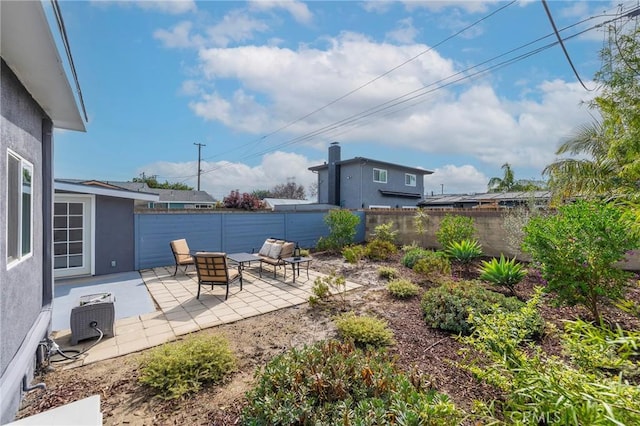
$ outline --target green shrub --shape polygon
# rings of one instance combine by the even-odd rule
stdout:
[[[397,269],[392,267],[386,266],[382,266],[378,268],[378,275],[380,278],[389,279],[393,279],[398,277],[399,273]]]
[[[440,225],[436,233],[436,240],[440,243],[441,247],[446,248],[453,242],[459,242],[463,240],[473,240],[476,232],[473,218],[457,215],[446,214],[440,223]]]
[[[473,353],[467,368],[478,378],[502,389],[505,395],[500,402],[502,409],[501,417],[508,420],[508,424],[583,425],[631,425],[640,424],[640,387],[627,383],[619,378],[603,378],[587,370],[573,368],[563,361],[555,357],[544,356],[540,348],[525,345],[527,332],[520,324],[534,323],[537,313],[534,308],[539,301],[541,291],[537,290],[537,295],[518,312],[512,313],[501,312],[475,315],[471,318],[474,328],[473,334],[462,339],[463,343],[485,355],[490,361],[477,366],[477,352]]]
[[[349,210],[343,209],[332,209],[324,216],[324,220],[329,229],[329,235],[325,238],[320,238],[317,244],[317,250],[328,250],[339,251],[344,247],[353,243],[356,233],[360,218]]]
[[[405,279],[396,279],[387,284],[387,289],[394,297],[402,299],[413,297],[419,294],[420,290],[419,286]]]
[[[544,217],[533,217],[525,227],[526,234],[523,247],[541,267],[542,276],[548,281],[545,291],[556,293],[558,302],[572,306],[580,303],[588,308],[596,321],[600,322],[599,304],[605,299],[614,300],[619,298],[630,274],[616,267],[616,263],[624,259],[625,252],[637,248],[640,242],[628,222],[623,219],[623,213],[621,209],[609,203],[579,201],[559,207],[556,215]]]
[[[330,274],[322,277],[318,277],[315,279],[311,290],[313,294],[309,298],[309,302],[311,306],[314,306],[327,303],[338,300],[342,305],[346,304],[346,281],[344,277],[336,275],[334,271]]]
[[[266,365],[263,372],[257,374],[257,386],[247,394],[248,405],[243,410],[241,424],[250,426],[265,425],[345,425],[349,424],[366,426],[394,424],[442,426],[459,423],[463,418],[446,396],[431,390],[428,381],[416,372],[405,374],[393,363],[384,351],[376,350],[372,351],[357,349],[350,343],[342,343],[332,340],[299,349],[293,349],[275,358]]]
[[[387,241],[375,239],[366,245],[365,254],[366,257],[372,260],[386,260],[388,259],[397,252],[397,247],[392,243]]]
[[[482,255],[482,248],[476,240],[465,239],[465,240],[451,242],[446,248],[445,253],[452,259],[463,264],[469,264],[475,259]]]
[[[358,245],[350,245],[342,249],[342,254],[346,261],[351,264],[358,264],[365,254],[365,247]]]
[[[618,326],[614,329],[604,326],[599,326],[579,320],[565,322],[563,343],[568,354],[580,367],[610,375],[617,375],[621,378],[635,377],[640,375],[640,331],[625,331]]]
[[[484,314],[494,312],[499,308],[509,312],[520,308],[524,304],[514,297],[509,297],[484,289],[472,281],[461,281],[457,282],[449,282],[427,290],[423,296],[421,303],[425,321],[429,326],[444,330],[467,335],[471,332],[471,326],[468,320],[470,308],[476,313]]]
[[[149,353],[142,358],[140,366],[140,382],[153,388],[161,399],[175,399],[187,394],[198,392],[203,384],[219,382],[227,375],[234,371],[236,367],[236,359],[229,347],[228,341],[223,337],[215,335],[192,335],[182,341],[167,343],[152,349]]]
[[[500,259],[493,258],[489,261],[481,261],[480,276],[478,277],[482,280],[487,281],[495,285],[506,287],[513,295],[515,286],[526,276],[527,272],[522,264],[516,262],[515,259],[506,259],[502,253]]]
[[[394,224],[393,220],[386,223],[375,226],[373,234],[374,238],[377,240],[388,242],[394,245],[396,244],[397,235],[399,230],[393,230]]]
[[[412,269],[417,261],[421,258],[431,255],[434,252],[431,250],[427,250],[420,247],[414,246],[404,247],[403,249],[405,252],[401,260],[401,263],[408,268]]]
[[[444,253],[440,252],[427,251],[424,256],[417,260],[413,267],[414,271],[431,279],[438,277],[447,276],[451,274],[451,263]]]
[[[359,346],[366,346],[370,345],[375,347],[390,345],[393,341],[393,332],[389,329],[386,321],[368,316],[357,316],[352,312],[334,316],[334,321],[341,336],[348,341],[352,341]]]

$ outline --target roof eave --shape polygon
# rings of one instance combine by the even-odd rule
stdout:
[[[86,132],[86,128],[64,69],[41,2],[37,1],[1,1],[0,6],[0,30],[1,56],[30,94],[52,120],[55,128]]]

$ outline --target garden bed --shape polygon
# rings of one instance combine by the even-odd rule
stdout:
[[[38,378],[47,384],[47,390],[30,392],[26,397],[19,416],[24,417],[92,395],[99,394],[105,424],[128,424],[145,425],[168,424],[206,424],[227,425],[238,424],[240,411],[245,404],[245,394],[252,386],[256,369],[287,349],[329,338],[337,337],[331,316],[341,310],[352,310],[386,319],[394,333],[395,343],[389,350],[404,368],[418,370],[424,374],[435,389],[447,394],[458,407],[467,411],[472,409],[474,400],[488,401],[502,398],[500,391],[488,385],[480,383],[467,371],[457,366],[463,359],[459,352],[461,344],[452,334],[427,327],[422,317],[420,296],[405,300],[393,299],[385,289],[387,281],[378,276],[379,266],[391,266],[401,272],[401,276],[419,284],[424,290],[432,285],[416,273],[400,264],[400,254],[391,260],[382,262],[361,261],[359,265],[347,264],[340,255],[314,254],[313,268],[325,273],[335,272],[364,287],[348,294],[345,306],[326,308],[305,305],[289,308],[206,330],[200,333],[220,333],[227,337],[239,360],[239,369],[221,385],[205,388],[196,395],[176,401],[162,401],[154,398],[148,389],[138,384],[138,353],[69,370],[57,369]],[[564,320],[579,318],[589,319],[589,313],[583,308],[557,308],[548,304],[550,298],[546,298],[540,310],[546,320],[561,327]],[[602,311],[607,321],[620,323],[625,329],[640,329],[640,320],[613,307],[607,307]],[[541,284],[535,276],[529,276],[514,288],[519,299],[526,300],[532,295],[534,286]],[[559,339],[548,335],[540,343],[546,353],[562,355]],[[476,277],[477,272],[474,264],[466,273],[454,267],[454,276]],[[628,292],[627,298],[640,304],[640,290],[636,288]]]

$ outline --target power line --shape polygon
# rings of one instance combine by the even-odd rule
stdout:
[[[246,146],[253,144],[274,135],[311,116],[333,105],[357,92],[408,64],[412,62],[421,56],[433,50],[448,41],[460,35],[515,3],[517,0],[512,1],[477,20],[458,31],[401,63],[388,70],[354,89],[322,106],[310,112],[251,142],[245,145]],[[234,149],[235,150],[240,149],[242,146]]]
[[[541,0],[545,10],[554,32],[558,41],[561,46],[565,56],[575,75],[578,80],[584,89],[588,91],[592,91],[595,89],[588,89],[582,80],[577,71],[565,46],[556,26],[549,8],[547,4],[546,0]]]
[[[385,112],[385,115],[396,113],[402,110],[394,110],[388,113],[388,110],[399,105],[407,103],[438,90],[494,71],[525,59],[557,45],[558,41],[553,42],[470,74],[448,82],[448,80],[522,49],[552,36],[552,33],[491,58],[473,66],[432,83],[356,114],[289,140],[269,149],[244,157],[249,158],[266,154],[274,150],[310,139],[358,122],[360,120]],[[565,41],[574,38],[587,32],[622,18],[630,14],[630,12],[625,15],[613,15],[617,17],[600,23],[564,38]],[[597,15],[563,28],[561,32],[598,17],[612,15]],[[227,167],[233,163],[228,163],[203,172],[210,173]],[[425,101],[421,101],[402,108],[405,109]],[[195,176],[189,176],[173,177],[188,179]],[[426,90],[433,86],[437,87]]]

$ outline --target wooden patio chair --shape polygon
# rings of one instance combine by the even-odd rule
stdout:
[[[186,272],[189,265],[194,265],[194,260],[192,255],[189,249],[186,239],[178,239],[170,242],[170,246],[176,263],[175,270],[173,275],[176,276],[177,272],[179,266],[184,266]]]
[[[197,299],[199,299],[201,286],[206,285],[211,285],[211,290],[216,285],[226,285],[226,291],[225,300],[227,300],[229,292],[229,284],[239,279],[241,291],[243,282],[241,268],[228,268],[226,254],[218,252],[199,252],[194,255],[195,265],[198,278],[198,288]]]

